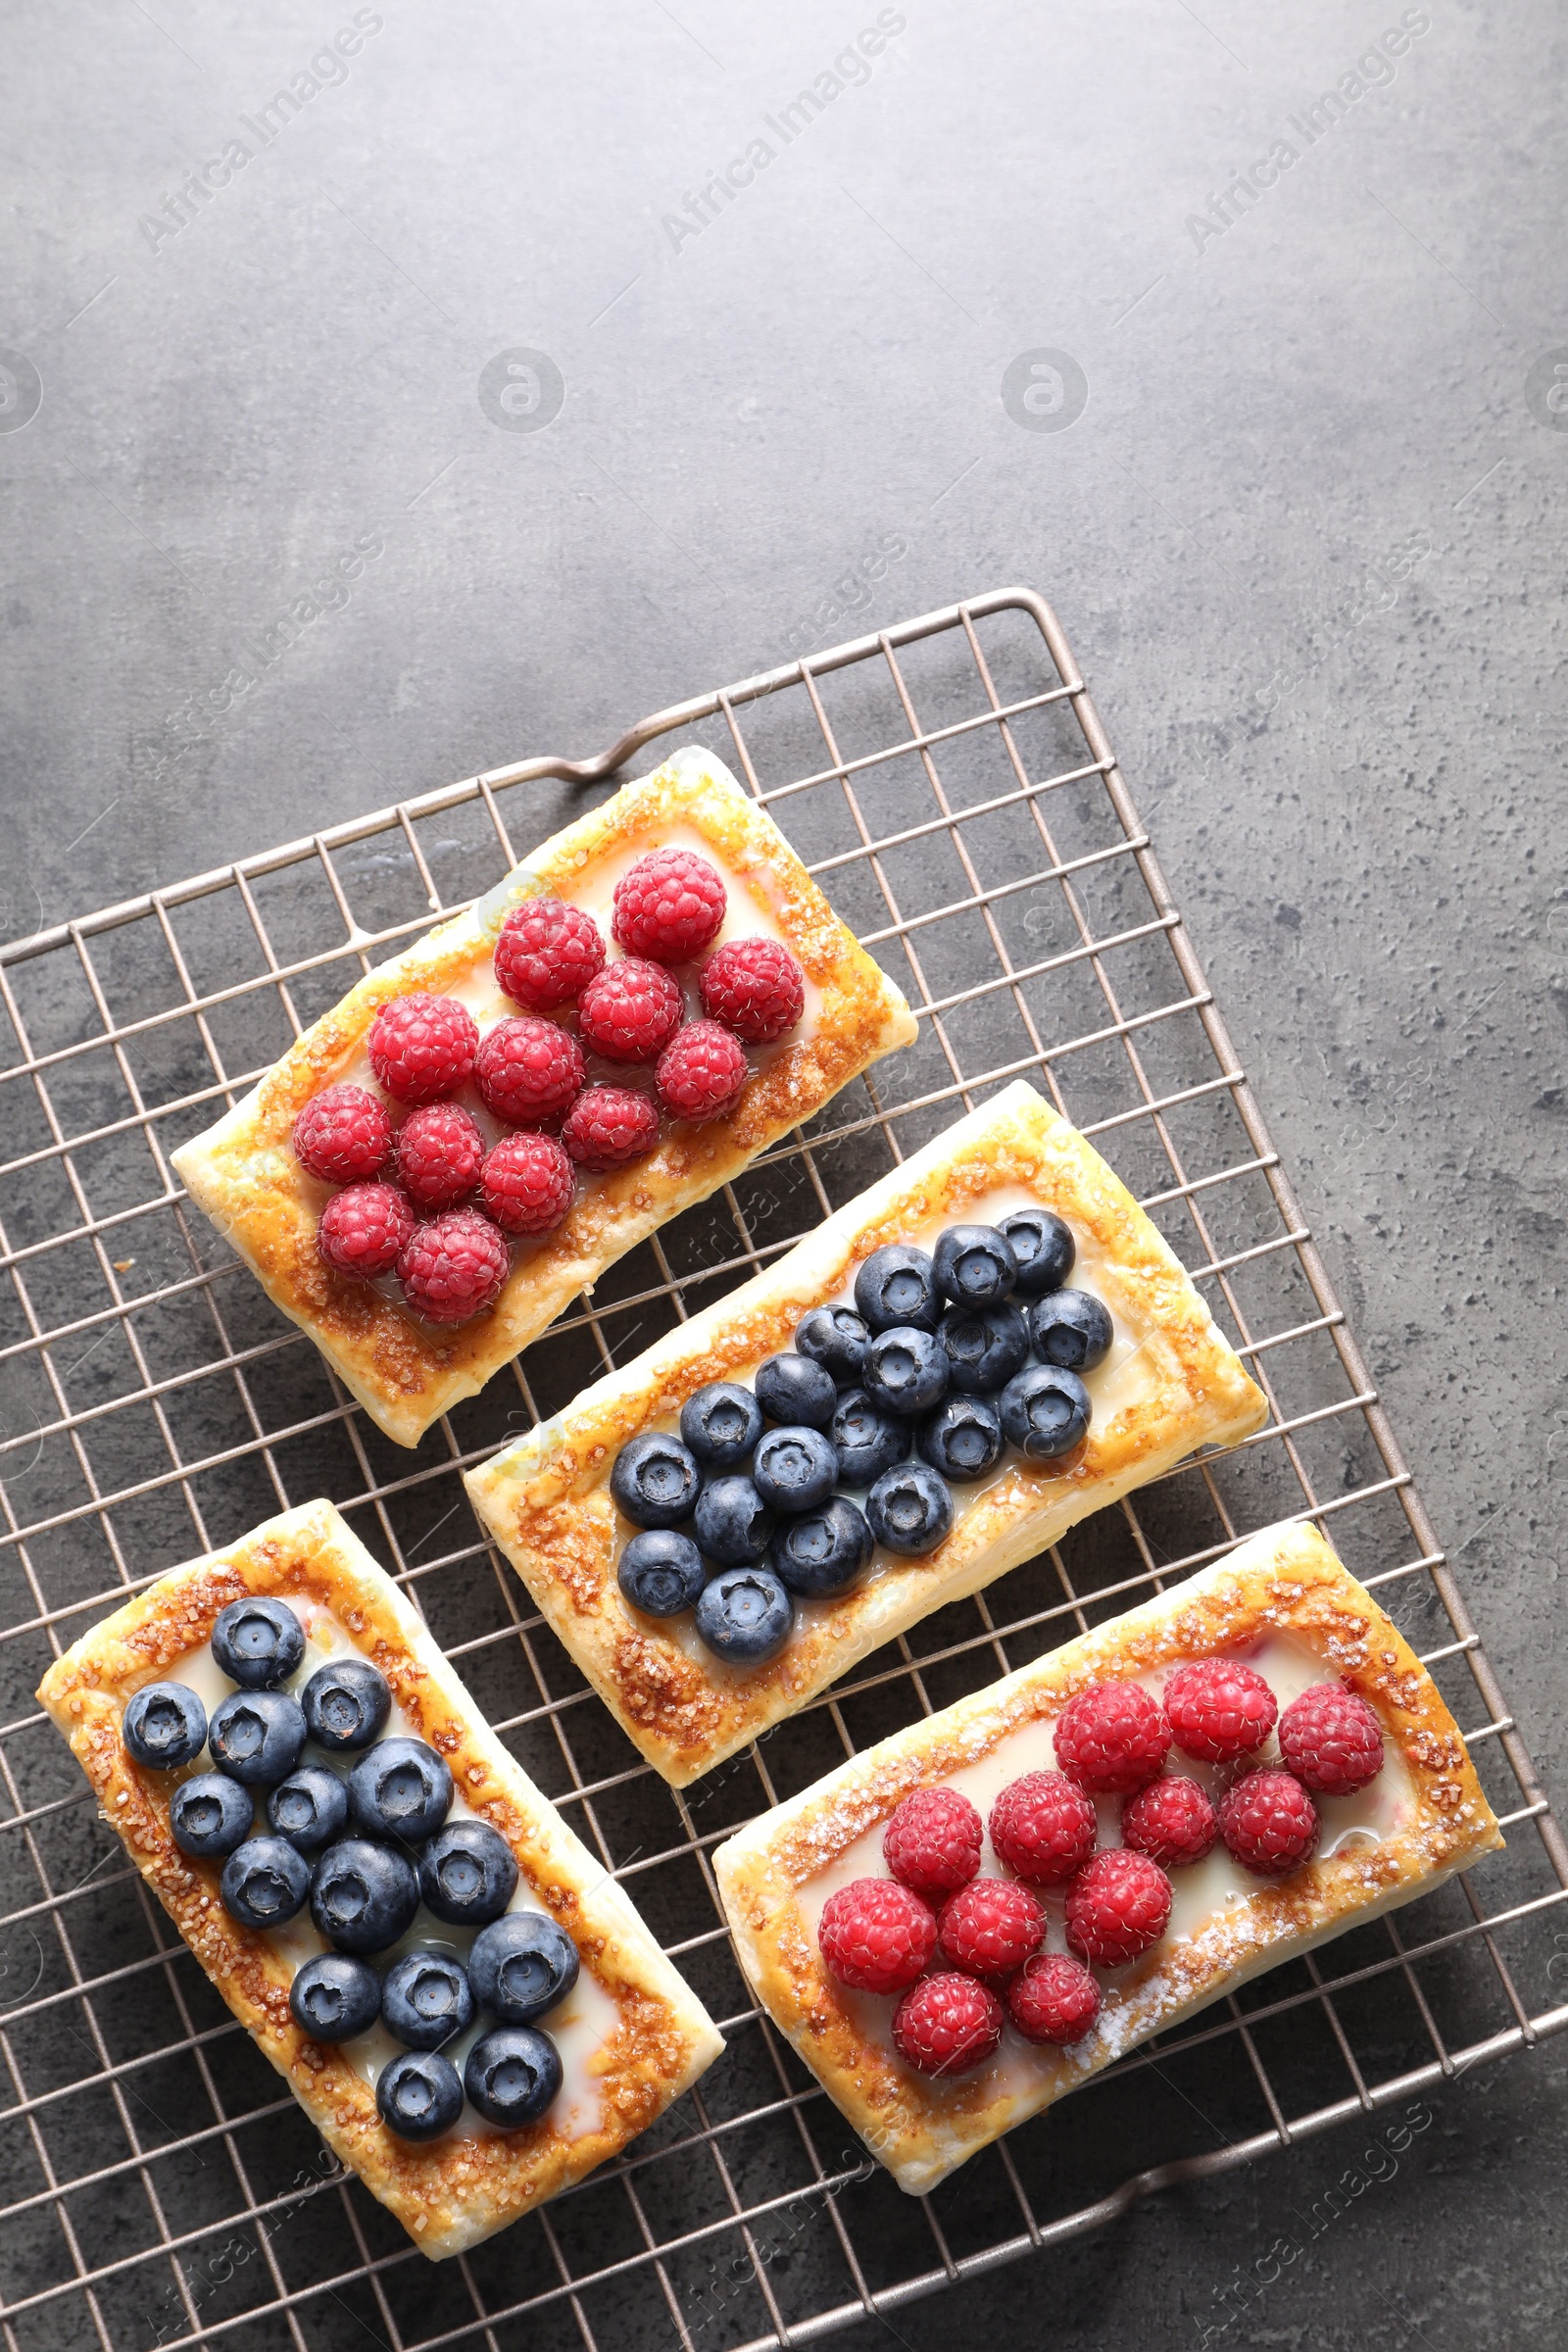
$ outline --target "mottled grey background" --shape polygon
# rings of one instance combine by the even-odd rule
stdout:
[[[8,220],[0,390],[7,853],[0,870],[2,938],[510,758],[597,750],[643,711],[875,623],[1017,578],[1054,599],[1079,655],[1523,1725],[1559,1797],[1566,1787],[1561,1410],[1568,956],[1563,798],[1561,429],[1564,23],[1544,4],[1137,0],[1008,8],[909,0],[874,70],[785,143],[765,126],[878,13],[844,0],[754,11],[725,0],[615,0],[595,10],[385,5],[339,79],[262,138],[244,125],[357,12],[92,0],[8,11],[3,147]],[[1106,2345],[1556,2346],[1568,2285],[1552,2217],[1562,2160],[1562,2043],[1434,2098],[1435,2127],[1223,2335],[1214,2297],[1348,2161],[1346,2136],[1140,2208],[1113,2230],[842,2339]],[[760,135],[775,157],[695,234],[667,219]],[[1072,376],[1004,405],[1008,366],[1040,350],[1068,355],[1089,387],[1078,416]],[[164,203],[235,137],[255,152],[202,202]],[[1361,95],[1355,61],[1401,24],[1413,37]],[[312,591],[357,546],[364,567],[326,609]],[[509,378],[514,351],[546,353],[564,385],[557,416],[549,370]],[[1275,183],[1224,202],[1225,187],[1273,151]]]

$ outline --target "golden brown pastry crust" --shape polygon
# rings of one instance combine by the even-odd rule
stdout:
[[[674,1786],[684,1786],[789,1714],[900,1631],[1043,1550],[1079,1519],[1166,1471],[1200,1446],[1233,1443],[1262,1422],[1268,1408],[1171,1250],[1096,1151],[1026,1083],[1019,1080],[831,1216],[773,1267],[690,1320],[466,1479],[476,1509],[549,1621],[646,1758]],[[924,1559],[891,1564],[840,1599],[810,1603],[783,1652],[747,1672],[694,1654],[658,1622],[626,1607],[614,1578],[617,1516],[607,1486],[616,1450],[643,1428],[666,1424],[695,1391],[789,1347],[803,1313],[845,1293],[865,1256],[933,1219],[956,1220],[997,1185],[1014,1186],[1059,1212],[1100,1252],[1095,1267],[1119,1324],[1143,1341],[1151,1384],[1144,1399],[1093,1423],[1083,1446],[1054,1465],[1011,1456],[1011,1468],[967,1508],[944,1543]]]
[[[479,904],[371,972],[307,1032],[229,1113],[172,1156],[191,1196],[248,1262],[275,1303],[307,1331],[359,1400],[393,1441],[412,1447],[443,1410],[476,1393],[610,1265],[664,1222],[738,1175],[755,1156],[814,1112],[877,1056],[912,1041],[917,1027],[902,996],[843,925],[774,823],[711,755],[689,747],[551,839]],[[763,1060],[727,1117],[671,1131],[644,1160],[586,1183],[562,1225],[520,1255],[495,1307],[461,1328],[434,1330],[366,1284],[337,1275],[319,1261],[314,1236],[327,1190],[301,1169],[289,1143],[299,1109],[353,1064],[383,1003],[414,990],[440,994],[488,969],[498,932],[514,906],[543,891],[570,900],[599,862],[662,846],[675,826],[700,832],[758,907],[769,914],[821,997],[811,1034],[786,1042]]]
[[[175,1569],[85,1636],[50,1669],[37,1694],[87,1774],[104,1814],[222,1997],[285,2079],[327,2143],[400,2220],[425,2255],[438,2259],[471,2246],[579,2180],[644,2131],[711,2062],[723,2044],[705,2009],[659,1948],[628,1899],[494,1736],[414,1610],[329,1504],[315,1501],[268,1522],[220,1553]],[[601,2127],[568,2138],[548,2115],[526,2131],[416,2145],[398,2138],[379,2121],[373,2089],[339,2049],[317,2044],[296,2027],[287,2000],[293,1969],[274,1941],[232,1921],[219,1900],[220,1866],[185,1857],[171,1837],[168,1801],[183,1775],[143,1768],[124,1749],[120,1727],[127,1699],[209,1637],[219,1611],[249,1592],[318,1601],[384,1675],[416,1732],[445,1757],[464,1800],[508,1841],[529,1889],[575,1939],[584,1969],[618,2009],[618,2026],[592,2064],[601,2092]]]
[[[1259,1533],[1215,1566],[858,1756],[737,1835],[713,1854],[714,1868],[740,1961],[768,2014],[905,2189],[921,2194],[996,2137],[1080,2084],[1125,2051],[1281,1961],[1425,1891],[1504,1841],[1447,1706],[1401,1635],[1312,1527],[1288,1524]],[[936,2085],[863,2038],[823,1963],[796,1891],[870,1829],[886,1821],[903,1797],[982,1759],[1010,1732],[1053,1721],[1069,1698],[1093,1683],[1249,1645],[1274,1633],[1306,1644],[1372,1706],[1409,1771],[1416,1800],[1412,1824],[1371,1846],[1360,1842],[1228,1905],[1201,1934],[1155,1947],[1107,1991],[1097,2027],[1076,2046],[1031,2050],[1037,2077],[1027,2095],[995,2095],[984,2078]],[[1043,1737],[1041,1763],[1054,1761]]]

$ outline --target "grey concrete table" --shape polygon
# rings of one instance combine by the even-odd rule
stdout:
[[[7,291],[0,325],[6,820],[0,938],[31,929],[510,758],[598,750],[643,711],[842,636],[1018,577],[1053,599],[1084,663],[1270,1116],[1539,1760],[1560,1798],[1568,1786],[1561,1409],[1568,956],[1558,489],[1568,455],[1568,322],[1561,314],[1563,23],[1551,8],[1101,0],[1097,7],[744,10],[719,0],[619,0],[594,13],[471,7],[255,11],[120,0],[90,12],[16,7],[6,33]],[[1434,2097],[1432,2130],[1257,2293],[1226,2296],[1355,2153],[1342,2137],[1140,2207],[1116,2228],[842,2339],[1109,2345],[1556,2346],[1567,2286],[1549,2184],[1562,2171],[1562,2043]]]

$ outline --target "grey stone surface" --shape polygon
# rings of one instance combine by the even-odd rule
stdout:
[[[1563,20],[1551,7],[1247,0],[979,10],[909,0],[879,57],[785,142],[772,122],[878,15],[825,0],[768,13],[714,0],[615,0],[599,11],[241,8],[159,5],[11,12],[6,50],[7,282],[0,344],[26,363],[0,381],[6,820],[0,932],[5,938],[512,757],[595,751],[641,713],[815,644],[1017,577],[1044,589],[1067,626],[1492,1651],[1549,1784],[1567,1782],[1562,1407],[1568,993],[1561,650],[1562,306]],[[1555,2346],[1568,2283],[1555,2226],[1564,2044],[1446,2088],[1398,2163],[1242,2307],[1220,2298],[1352,2160],[1353,2132],[1140,2206],[1109,2230],[845,2335],[846,2346],[979,2341],[1101,2345]],[[357,21],[359,51],[263,138],[258,110]],[[760,138],[775,153],[698,231],[675,222],[692,195]],[[186,176],[237,139],[227,183],[163,210]],[[557,416],[548,369],[507,375],[517,351],[545,352],[563,379]]]

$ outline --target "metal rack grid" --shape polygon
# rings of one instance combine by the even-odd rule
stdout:
[[[1152,2188],[1207,2175],[1402,2099],[1568,2024],[1549,1974],[1562,1946],[1568,1851],[1422,1505],[1057,622],[1037,595],[1008,589],[881,631],[648,718],[596,761],[531,760],[0,949],[5,1006],[0,1449],[5,1918],[0,1928],[0,2159],[7,2169],[0,2317],[12,2352],[94,2339],[107,2352],[196,2342],[298,2347],[678,2343],[688,2352],[802,2343],[1102,2223]],[[706,1857],[740,1821],[915,1713],[941,1705],[1288,1515],[1312,1516],[1399,1620],[1453,1703],[1511,1841],[1476,1875],[1263,1980],[1129,2059],[921,2201],[900,2196],[755,2008],[727,1948]],[[1271,1398],[1270,1426],[1236,1450],[1201,1457],[863,1664],[838,1690],[682,1795],[643,1767],[474,1527],[456,1474],[696,1305],[745,1278],[886,1166],[1020,1072],[1093,1135],[1184,1257]],[[470,2256],[435,2269],[329,2157],[141,1887],[29,1693],[51,1655],[161,1570],[317,1492],[329,1494],[414,1597],[510,1744],[628,1888],[726,2031],[725,2057],[625,2158]],[[710,1203],[666,1228],[412,1455],[384,1443],[171,1180],[169,1150],[209,1123],[353,978],[500,877],[578,786],[602,784],[653,740],[695,729],[736,766],[920,1012],[920,1037]]]

